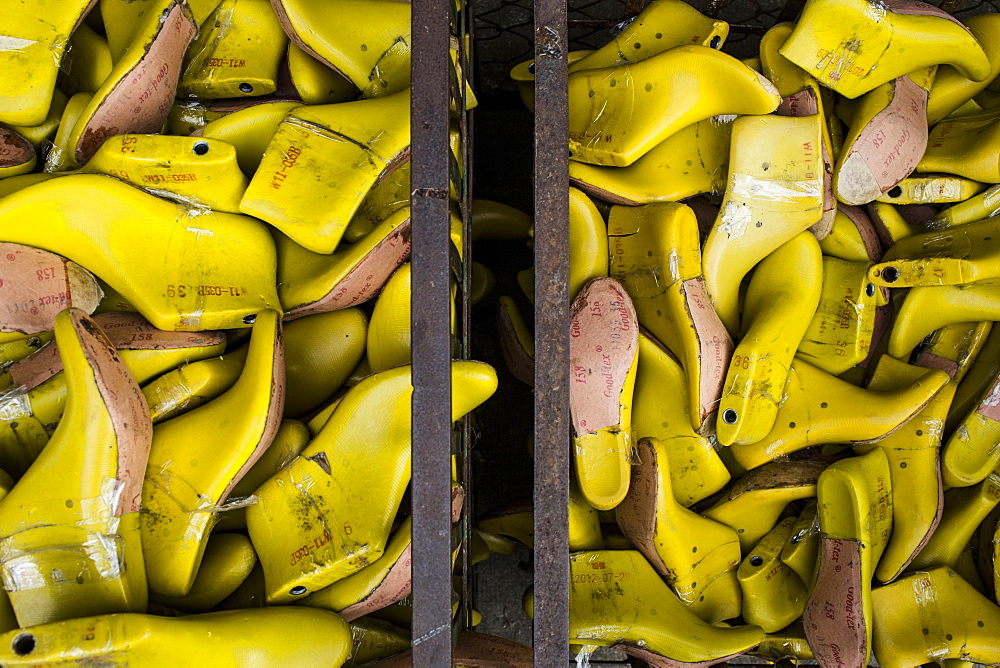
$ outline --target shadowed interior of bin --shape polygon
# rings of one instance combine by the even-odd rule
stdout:
[[[532,116],[523,105],[508,72],[517,64],[534,57],[532,0],[475,0],[473,4],[473,84],[479,103],[474,116],[473,197],[502,202],[532,213]],[[513,296],[530,327],[532,307],[518,285],[515,274],[532,266],[532,250],[522,242],[479,242],[473,259],[490,267],[497,275],[497,288],[473,313],[472,357],[489,362],[496,367],[501,381],[496,397],[478,411],[471,451],[475,494],[473,517],[514,501],[531,499],[532,465],[530,445],[532,414],[532,390],[509,374],[501,357],[496,334],[497,297]],[[520,545],[512,555],[493,555],[473,568],[473,605],[484,614],[478,629],[531,645],[531,623],[522,610],[521,597],[532,581],[530,551]],[[701,13],[730,22],[730,34],[722,50],[741,59],[757,54],[761,34],[776,23],[795,20],[806,0],[688,0]],[[621,24],[640,12],[645,0],[569,0],[569,50],[596,49],[609,41]],[[1000,12],[1000,0],[929,0],[960,19],[987,12]],[[626,659],[623,653],[600,652],[590,660],[614,662]],[[755,663],[752,656],[739,663]]]

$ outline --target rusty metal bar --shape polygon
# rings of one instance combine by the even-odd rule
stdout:
[[[568,180],[567,4],[565,0],[534,0],[535,74],[534,162],[535,377],[534,434],[534,665],[539,666],[565,665],[568,655],[568,596],[569,574],[568,551],[569,422],[569,397]]]
[[[458,60],[462,75],[459,80],[461,94],[459,103],[461,140],[460,147],[463,158],[460,194],[463,224],[462,303],[461,343],[462,359],[471,358],[471,342],[472,310],[471,305],[473,248],[471,230],[472,189],[474,176],[472,169],[474,112],[466,109],[466,81],[474,87],[471,49],[474,45],[472,11],[467,4],[459,13],[458,30],[459,43]],[[472,565],[470,548],[473,526],[474,489],[470,453],[473,441],[473,430],[470,416],[466,416],[462,422],[460,469],[460,480],[465,492],[465,499],[462,511],[462,534],[461,569],[462,573],[461,620],[464,628],[472,627]]]
[[[449,213],[450,151],[449,146],[450,0],[422,0],[412,3],[411,202],[413,299],[411,304],[413,377],[412,418],[412,525],[413,665],[434,668],[450,668],[452,643],[450,483],[451,479],[450,294],[450,228]]]

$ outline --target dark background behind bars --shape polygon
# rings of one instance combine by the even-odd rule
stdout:
[[[533,56],[532,0],[471,0],[474,15],[473,86],[479,101],[474,120],[474,197],[499,201],[532,212],[532,116],[524,107],[508,72],[513,66]],[[526,244],[511,242],[479,242],[472,257],[497,272],[498,288],[473,311],[472,358],[490,362],[497,370],[501,382],[496,396],[477,412],[476,434],[471,443],[475,496],[474,517],[510,502],[531,498],[532,464],[528,447],[532,430],[532,390],[511,376],[504,365],[495,337],[497,298],[502,295],[513,296],[530,328],[532,308],[516,282],[516,273],[531,266],[533,253]],[[473,568],[475,607],[485,614],[478,630],[531,644],[531,623],[521,609],[521,595],[532,584],[530,552],[521,545],[513,555],[493,555]],[[730,22],[730,34],[722,51],[742,58],[757,55],[760,35],[777,22],[796,18],[802,3],[797,0],[693,0],[689,3],[704,13]],[[569,0],[570,50],[595,49],[610,40],[615,26],[642,9],[643,0]],[[998,12],[1000,0],[963,0],[959,2],[935,2],[960,18],[986,12]],[[626,658],[603,651],[592,660]]]

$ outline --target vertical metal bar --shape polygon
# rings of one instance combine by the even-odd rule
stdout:
[[[463,224],[462,311],[462,359],[471,359],[471,317],[472,255],[471,214],[473,181],[472,146],[473,111],[465,109],[467,91],[466,82],[472,84],[471,49],[474,42],[473,35],[472,7],[465,5],[459,12],[459,41],[458,60],[462,75],[459,80],[461,95],[459,104],[460,118],[462,169],[462,180],[460,193]],[[461,614],[464,628],[471,628],[473,607],[471,546],[474,493],[470,452],[473,441],[473,433],[470,416],[466,416],[462,423],[460,474],[465,496],[462,512],[462,537],[463,545],[461,553],[462,588]]]
[[[568,176],[567,0],[534,0],[535,72],[534,163],[535,378],[534,447],[534,665],[539,666],[565,665],[568,651],[568,593],[569,575],[568,550],[569,414]]]
[[[413,666],[450,668],[452,644],[450,482],[451,478],[450,295],[450,231],[449,208],[450,159],[449,140],[450,0],[420,0],[411,4],[412,67],[411,150],[412,301],[411,305],[413,377],[412,418],[412,524]]]

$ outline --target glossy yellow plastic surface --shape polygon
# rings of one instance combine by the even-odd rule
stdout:
[[[631,205],[659,202],[673,202],[695,195],[724,190],[730,150],[731,123],[715,116],[685,127],[650,149],[647,153],[627,167],[599,166],[571,160],[569,164],[569,175],[572,184],[591,195],[616,204]]]
[[[963,202],[955,204],[940,211],[931,221],[933,225],[943,227],[952,227],[993,217],[1000,212],[1000,186],[993,186],[978,194],[967,198]]]
[[[968,78],[981,81],[991,74],[990,62],[975,38],[956,20],[937,8],[903,3],[873,5],[866,0],[808,0],[790,38],[780,50],[784,56],[810,73],[822,84],[849,98],[855,98],[895,78],[923,67],[943,63],[954,65]]]
[[[569,119],[571,157],[576,160],[598,165],[629,166],[670,135],[691,124],[721,114],[766,114],[777,108],[780,98],[770,82],[734,58],[708,47],[689,45],[675,48],[637,63],[598,70],[582,70],[569,76]]]
[[[355,243],[371,232],[374,226],[388,218],[391,214],[410,204],[410,176],[411,166],[409,162],[404,162],[378,182],[367,193],[345,229],[342,242]],[[453,180],[450,189],[454,191],[454,184]]]
[[[216,531],[246,531],[246,510],[242,502],[255,502],[254,491],[302,452],[312,439],[313,435],[310,429],[302,422],[290,419],[283,419],[272,442],[256,462],[249,468],[230,493],[233,504],[239,506],[220,514],[216,527]],[[197,595],[197,581],[192,587],[193,595]],[[209,538],[209,549],[212,544]],[[286,353],[288,352],[286,338]]]
[[[753,443],[766,437],[773,427],[779,404],[783,401],[786,382],[793,359],[820,303],[821,289],[825,284],[824,263],[818,242],[811,232],[802,232],[763,259],[754,272],[744,298],[742,321],[744,334],[732,357],[727,374],[720,403],[716,430],[719,443],[727,446],[736,443]]]
[[[338,311],[304,317],[285,324],[284,331],[286,387],[285,416],[300,416],[308,413],[327,401],[345,382],[364,354],[367,319],[359,309],[344,309]]]
[[[349,625],[337,614],[315,609],[283,607],[251,610],[237,610],[179,617],[160,617],[142,614],[120,614],[80,618],[8,633],[0,638],[0,660],[6,666],[58,665],[70,662],[82,665],[103,663],[114,666],[142,665],[152,668],[167,668],[181,664],[213,665],[217,668],[264,668],[281,665],[322,668],[342,666],[352,649]],[[292,633],[300,642],[287,642]]]
[[[738,577],[743,594],[743,618],[748,623],[760,626],[765,632],[772,633],[781,630],[800,617],[805,606],[807,594],[806,585],[795,571],[781,561],[780,556],[782,549],[792,533],[796,518],[790,516],[779,523],[759,541],[739,566]]]
[[[699,430],[706,417],[716,409],[724,377],[726,361],[731,355],[732,341],[708,301],[705,284],[701,276],[701,259],[697,219],[689,206],[675,203],[658,203],[639,207],[612,206],[607,229],[610,275],[622,283],[632,299],[641,325],[679,356],[687,379],[688,410],[693,428]]]
[[[744,468],[750,469],[809,446],[833,443],[865,443],[881,438],[893,432],[922,409],[950,378],[943,370],[927,370],[914,384],[889,391],[878,392],[860,388],[829,374],[797,358],[793,363],[786,388],[785,400],[779,408],[774,427],[767,437],[753,444],[732,446],[733,455]],[[884,354],[878,364],[890,366],[904,364]],[[869,416],[864,420],[856,419],[858,415]]]
[[[209,537],[203,558],[190,593],[186,596],[180,597],[159,596],[152,592],[150,599],[152,603],[188,613],[203,613],[213,608],[231,594],[246,580],[258,560],[248,537],[237,533],[214,533]]]
[[[13,362],[23,359],[39,349],[54,338],[53,332],[44,332],[37,335],[5,334],[0,334],[0,357],[0,367],[5,369]]]
[[[219,611],[226,610],[242,610],[253,608],[266,607],[266,598],[264,588],[264,582],[263,569],[258,561],[244,582],[229,596],[216,606],[215,610]]]
[[[287,114],[300,105],[297,101],[275,101],[254,105],[225,115],[206,124],[200,134],[207,139],[216,139],[229,143],[235,148],[238,164],[245,175],[252,177],[259,165],[268,144]]]
[[[257,490],[258,503],[247,509],[247,524],[265,572],[269,602],[287,602],[323,588],[363,568],[383,553],[391,525],[410,476],[410,399],[412,391],[409,367],[399,367],[368,376],[348,391],[314,441],[300,455]],[[475,362],[452,362],[452,415],[455,420],[485,401],[496,390],[497,376],[490,366]]]
[[[813,660],[815,656],[809,647],[801,620],[777,632],[768,634],[758,647],[750,653],[756,656],[760,656],[776,663],[784,659],[807,660]]]
[[[284,402],[284,360],[280,319],[275,311],[263,311],[256,316],[246,364],[240,377],[228,392],[199,408],[156,426],[142,494],[144,512],[142,520],[143,550],[148,571],[150,589],[166,596],[183,596],[189,593],[202,560],[208,536],[216,520],[216,507],[224,502],[238,481],[270,445],[277,431]],[[205,434],[218,433],[223,447],[206,450],[202,441]]]
[[[928,140],[927,149],[917,167],[919,172],[943,172],[986,183],[1000,183],[1000,161],[996,157],[1000,147],[1000,110],[993,109],[976,115],[941,121],[931,131]]]
[[[900,181],[891,189],[878,198],[881,201],[902,205],[913,204],[944,204],[962,202],[980,193],[988,187],[984,184],[965,178],[944,174],[925,175],[915,174]]]
[[[995,285],[996,280],[968,285],[941,285],[911,288],[906,294],[902,304],[898,309],[889,340],[889,354],[898,357],[905,357],[931,332],[952,324],[971,321],[995,321],[1000,310],[1000,285]],[[963,274],[971,264],[963,260],[949,264],[947,257],[940,260],[931,259],[929,263],[935,268],[947,263],[954,267],[960,264]],[[894,261],[892,265],[902,266],[920,275],[920,261],[908,263]],[[869,276],[873,282],[878,279],[872,274],[882,266],[881,279],[885,280],[885,265],[877,265],[870,270]]]
[[[396,93],[410,86],[410,6],[406,3],[398,3],[393,0],[337,0],[320,4],[307,0],[272,0],[272,6],[287,35],[308,53],[341,73],[353,82],[366,98]]]
[[[173,0],[99,0],[99,10],[88,17],[88,24],[95,29],[102,28],[107,38],[112,62],[117,63],[147,25],[148,17],[161,15],[170,9]],[[211,12],[218,6],[220,0],[187,0],[188,9],[195,24],[200,26]],[[99,17],[100,21],[94,22]]]
[[[978,322],[958,323],[944,327],[934,332],[920,347],[914,361],[918,366],[944,369],[956,383],[960,384],[984,347],[993,326],[992,321]]]
[[[794,24],[785,22],[771,27],[760,40],[760,71],[774,84],[783,100],[776,113],[783,116],[808,117],[817,125],[822,136],[821,152],[824,170],[823,177],[823,218],[811,228],[820,241],[830,234],[837,212],[837,203],[833,193],[833,156],[835,149],[832,145],[828,123],[829,112],[826,107],[829,100],[824,90],[814,78],[779,53],[779,49],[784,43],[794,28]]]
[[[910,287],[948,285],[959,285],[1000,278],[1000,239],[994,242],[992,235],[996,223],[988,219],[907,237],[897,242],[886,253],[882,262],[874,266],[869,273],[873,283],[890,287]]]
[[[287,63],[291,84],[305,104],[328,104],[347,101],[357,96],[359,92],[352,82],[340,73],[313,57],[294,42],[290,42],[287,51]]]
[[[896,242],[906,237],[922,233],[930,229],[926,221],[934,216],[915,216],[913,211],[908,211],[903,207],[897,207],[891,204],[875,201],[867,207],[871,221],[884,248],[890,247]]]
[[[739,479],[725,492],[720,500],[701,514],[733,528],[738,533],[742,551],[744,555],[777,524],[780,514],[790,502],[815,496],[816,481],[825,466],[821,463],[804,461],[785,461],[770,464],[750,472]]]
[[[823,215],[824,170],[821,152],[822,136],[818,127],[809,117],[784,117],[771,115],[739,118],[733,123],[733,140],[727,189],[718,217],[705,244],[702,259],[706,284],[713,304],[730,333],[735,334],[739,329],[739,286],[744,277],[754,265],[783,244],[821,220]]]
[[[939,68],[928,99],[927,114],[927,124],[932,126],[959,108],[981,92],[995,80],[1000,73],[1000,40],[995,39],[1000,27],[1000,15],[993,13],[985,13],[980,15],[964,18],[963,22],[982,47],[991,65],[991,74],[982,81],[976,82],[969,79],[952,66],[943,66]]]
[[[404,263],[393,274],[386,283],[379,295],[372,313],[372,318],[367,334],[367,345],[365,349],[371,371],[375,372],[411,363],[411,263]],[[451,312],[451,329],[454,333],[454,296],[453,292]]]
[[[607,226],[601,214],[588,195],[572,186],[569,190],[569,220],[570,262],[568,287],[570,299],[573,300],[588,281],[595,278],[609,275]]]
[[[82,169],[81,173],[109,175],[158,195],[163,194],[193,208],[209,208],[215,211],[239,214],[239,203],[249,183],[237,164],[237,155],[234,147],[221,140],[165,135],[118,135],[106,141]]]
[[[147,383],[143,388],[143,393],[149,405],[151,418],[154,424],[164,421],[201,405],[217,397],[230,388],[237,380],[243,368],[248,349],[244,346],[221,356],[185,364]]]
[[[529,215],[513,207],[494,201],[479,199],[473,199],[471,209],[470,231],[473,242],[485,240],[514,241],[519,241],[530,237],[533,221]]]
[[[941,567],[911,574],[890,585],[875,589],[872,593],[875,624],[874,652],[880,666],[887,668],[906,668],[917,665],[951,659],[960,659],[981,664],[994,664],[1000,661],[1000,609],[949,567]]]
[[[370,617],[362,617],[350,622],[353,643],[350,657],[344,666],[359,666],[369,662],[389,657],[411,649],[411,635],[407,630],[387,622]]]
[[[366,567],[302,599],[302,605],[323,608],[337,612],[348,622],[393,603],[410,594],[412,580],[410,576],[412,517],[407,517],[394,532],[387,543],[383,554]]]
[[[61,3],[56,7],[46,6],[45,0],[18,0],[6,4],[0,15],[0,41],[5,45],[0,52],[0,68],[5,74],[0,90],[0,123],[31,126],[43,123],[49,110],[61,62],[75,26],[80,23],[93,2],[89,0],[72,0]]]
[[[68,139],[68,146],[72,161],[79,165],[85,164],[108,137],[119,134],[158,132],[168,117],[179,77],[182,58],[197,29],[186,2],[173,0],[162,13],[149,12],[137,22],[138,27],[130,44],[121,58],[116,60],[111,73],[89,101],[74,125]]]
[[[874,569],[885,548],[892,530],[893,498],[888,459],[882,449],[875,449],[864,455],[844,459],[831,464],[821,475],[817,484],[818,515],[821,537],[816,583],[812,590],[804,614],[804,623],[809,645],[821,663],[841,661],[845,665],[867,665],[870,654],[873,628],[872,616],[871,585]]]
[[[740,560],[740,542],[734,529],[690,511],[679,504],[671,487],[671,468],[668,451],[663,442],[644,438],[635,444],[637,464],[633,465],[629,492],[616,510],[616,520],[626,538],[641,552],[688,608],[706,622],[713,623],[738,616],[741,609],[740,589],[736,579],[736,570]]]
[[[620,32],[615,35],[611,41],[571,65],[568,71],[572,72],[589,69],[600,69],[636,63],[678,46],[695,44],[720,50],[729,32],[729,26],[726,22],[706,17],[689,4],[680,0],[653,0]]]
[[[764,632],[757,626],[724,627],[709,625],[698,618],[682,604],[640,553],[635,551],[595,551],[570,554],[570,635],[569,642],[586,645],[614,646],[632,655],[648,661],[669,661],[669,665],[720,661],[745,652],[763,639]]]
[[[876,309],[884,297],[868,277],[869,262],[850,262],[830,257],[822,259],[822,290],[818,306],[807,328],[796,353],[800,358],[833,375],[839,375],[865,360],[869,354],[874,334]]]
[[[297,108],[288,113],[273,136],[240,205],[241,211],[265,220],[305,248],[317,253],[332,253],[336,248],[348,223],[372,186],[408,158],[410,95],[409,90],[382,98],[330,105]]]
[[[957,487],[973,485],[985,479],[1000,463],[1000,414],[997,410],[997,397],[1000,392],[1000,378],[992,368],[995,363],[995,351],[991,351],[984,363],[989,366],[987,377],[982,384],[986,389],[971,403],[971,408],[961,419],[952,433],[942,452],[941,462],[945,485]]]
[[[41,148],[45,142],[53,140],[55,136],[61,118],[69,99],[66,95],[56,88],[53,92],[52,104],[45,119],[40,125],[32,126],[11,126],[12,130],[29,141],[37,149]]]
[[[959,560],[979,526],[1000,502],[1000,473],[991,473],[981,482],[973,486],[949,489],[944,495],[944,511],[936,530],[933,535],[910,565],[910,570],[921,570],[939,566],[958,567]]]
[[[249,217],[210,212],[188,219],[188,208],[168,202],[111,178],[95,175],[70,175],[32,186],[0,200],[0,239],[35,246],[65,256],[91,271],[126,297],[148,321],[160,329],[185,331],[248,326],[244,319],[264,308],[276,307],[278,302],[270,267],[274,265],[274,245],[264,226]],[[25,219],[44,220],[46,225],[24,226]]]
[[[268,95],[275,92],[279,62],[284,54],[288,41],[268,0],[223,0],[202,26],[196,39],[190,46],[183,73],[178,84],[178,97],[192,97],[205,99]]]
[[[640,333],[638,345],[638,364],[633,398],[632,429],[636,439],[647,438],[653,441],[653,447],[662,450],[670,465],[666,468],[670,476],[669,485],[678,503],[686,508],[720,490],[729,482],[731,477],[710,440],[696,431],[691,425],[689,402],[686,398],[687,382],[683,368],[671,354],[648,336]],[[664,396],[675,397],[670,401],[663,401]]]
[[[70,55],[66,77],[66,88],[73,94],[80,92],[95,93],[112,72],[113,66],[110,49],[106,38],[93,30],[87,23],[83,22],[78,25],[70,39]]]
[[[44,168],[45,173],[54,173],[69,170],[76,166],[70,142],[70,136],[81,115],[88,105],[93,96],[89,93],[82,92],[74,95],[68,100],[60,117],[54,140],[54,145],[49,151]]]
[[[68,386],[67,409],[50,441],[30,470],[0,504],[0,541],[3,551],[0,573],[21,627],[93,614],[144,610],[147,598],[146,579],[139,533],[141,484],[140,473],[145,469],[152,433],[145,402],[137,384],[97,325],[80,310],[68,309],[56,316],[55,332]]]
[[[955,393],[956,383],[950,382],[942,388],[926,406],[896,432],[870,446],[854,447],[857,452],[864,452],[873,447],[882,448],[887,458],[893,493],[893,531],[874,573],[880,582],[889,582],[898,577],[933,536],[941,519],[942,496],[941,469],[939,458],[945,419]],[[869,387],[876,390],[887,390],[913,382],[921,373],[917,367],[899,368],[890,369],[873,377]]]
[[[818,557],[818,549],[820,536],[817,518],[817,505],[815,500],[810,500],[792,526],[786,541],[779,554],[781,562],[788,567],[800,577],[806,588],[810,589],[814,580],[815,568]]]
[[[946,422],[946,431],[951,433],[978,403],[986,391],[990,388],[1000,371],[1000,329],[992,329],[975,360],[969,368],[965,378],[960,383]]]

